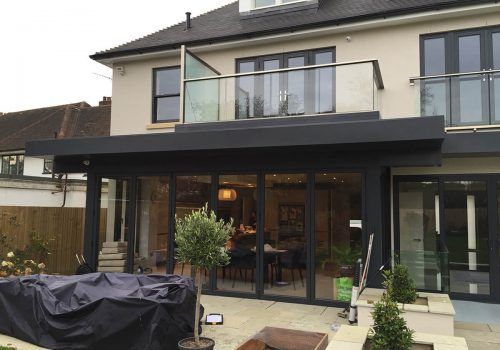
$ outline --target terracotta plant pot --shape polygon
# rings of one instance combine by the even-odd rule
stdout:
[[[200,337],[200,346],[197,347],[195,344],[195,339],[196,338],[192,337],[190,338],[186,338],[179,341],[178,345],[178,349],[181,350],[213,350],[215,345],[215,341],[213,339],[202,337]]]

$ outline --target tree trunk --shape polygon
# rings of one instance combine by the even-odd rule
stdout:
[[[197,296],[195,314],[194,334],[195,338],[196,345],[199,347],[200,346],[199,333],[200,310],[200,303],[202,287],[202,280],[201,275],[202,277],[201,269],[200,267],[196,267],[196,278]]]

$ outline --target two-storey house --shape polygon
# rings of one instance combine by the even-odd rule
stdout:
[[[232,257],[229,266],[205,273],[205,286],[208,293],[326,304],[345,300],[345,288],[352,281],[352,265],[357,257],[366,255],[370,234],[374,235],[369,281],[376,281],[378,271],[395,254],[409,267],[421,290],[449,292],[455,298],[499,302],[500,296],[500,6],[496,0],[240,0],[184,22],[114,48],[94,54],[91,58],[113,69],[113,101],[110,136],[77,140],[47,140],[28,143],[28,155],[43,157],[52,156],[56,172],[88,172],[85,255],[96,266],[105,242],[129,242],[117,246],[130,271],[161,273],[186,273],[190,269],[175,262],[174,219],[206,204],[224,219],[234,218],[235,232],[227,244]],[[101,197],[101,184],[109,185],[106,197]],[[100,214],[103,207],[108,208],[106,216]]]

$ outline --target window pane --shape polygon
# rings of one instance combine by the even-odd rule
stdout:
[[[193,210],[198,210],[211,201],[211,195],[212,177],[209,175],[194,175],[190,176],[176,176],[175,209],[175,213],[179,218],[183,218],[187,215],[191,214]],[[174,269],[174,273],[180,275],[189,275],[194,278],[194,272],[189,264],[180,264],[175,261]],[[209,273],[207,270],[203,275],[203,282],[204,288],[208,287],[209,279]]]
[[[306,174],[265,174],[265,181],[264,248],[264,262],[263,271],[266,294],[306,297],[306,264],[307,260],[306,229],[305,223],[306,215]]]
[[[12,175],[17,175],[18,171],[17,156],[13,155],[9,156],[9,174]]]
[[[255,106],[256,102],[255,97],[255,76],[246,76],[244,77],[237,78],[237,100],[236,102],[238,119],[251,118],[255,116]],[[255,72],[255,62],[240,62],[238,72],[242,73]]]
[[[264,82],[263,103],[264,116],[275,116],[279,114],[280,104],[280,73],[272,73],[270,74],[265,74],[263,77]],[[264,62],[264,70],[274,70],[280,68],[280,60],[269,60]]]
[[[174,95],[180,93],[180,68],[172,68],[174,69],[157,70],[155,71],[156,75],[156,88],[155,95]]]
[[[223,219],[227,222],[232,218],[234,222],[235,232],[233,236],[228,242],[228,247],[231,258],[229,265],[224,267],[218,268],[217,275],[217,289],[222,290],[243,291],[250,292],[255,291],[256,270],[256,254],[255,249],[256,245],[257,225],[257,175],[221,175],[219,178],[218,201],[218,217]]]
[[[425,68],[424,75],[437,75],[446,73],[445,62],[445,38],[435,38],[433,39],[424,39],[424,66]]]
[[[276,4],[276,0],[255,0],[255,6],[256,8],[265,6],[269,6],[274,5]]]
[[[104,178],[101,185],[100,206],[99,239],[98,244],[99,250],[98,271],[103,272],[126,272],[127,268],[127,240],[129,229],[130,182],[130,179],[124,178],[112,178],[108,179]]]
[[[500,69],[500,32],[499,32],[492,34],[493,57],[493,69]]]
[[[168,177],[139,177],[137,181],[136,233],[135,242],[135,253],[136,265],[134,269],[135,273],[156,274],[167,274],[166,267],[168,259],[169,217],[169,193],[170,189]]]
[[[51,159],[44,159],[43,172],[45,174],[51,174],[53,171],[53,160]]]
[[[286,94],[287,109],[288,115],[293,115],[304,114],[305,110],[305,70],[300,70],[298,71],[292,71],[287,73],[287,80],[288,84]],[[293,57],[288,59],[288,67],[291,68],[297,67],[301,67],[305,66],[305,57],[301,56],[302,57]]]
[[[174,120],[178,120],[180,113],[180,96],[174,96],[170,97],[165,97],[157,98],[157,104],[156,119],[157,121]]]
[[[315,261],[316,299],[350,301],[350,289],[345,286],[352,286],[356,261],[361,256],[362,222],[362,174],[350,173],[322,173],[315,175]]]
[[[333,52],[329,51],[330,52],[323,52],[315,53],[315,64],[317,65],[324,64],[333,63]]]
[[[9,174],[9,156],[3,156],[2,159],[2,166],[1,171],[2,169],[2,174]]]
[[[456,181],[454,182],[445,182],[444,188],[445,224],[447,246],[449,253],[450,287],[452,292],[458,293],[490,295],[489,277],[490,278],[488,227],[487,206],[487,187],[485,182],[473,181]]]
[[[19,155],[18,158],[18,167],[17,174],[19,175],[23,175],[24,165],[24,155]]]
[[[426,182],[401,182],[398,187],[400,248],[399,255],[402,264],[408,265],[411,277],[415,280],[418,289],[448,292],[449,288],[447,269],[447,255],[444,251],[439,228],[439,198],[438,183],[433,181]]]
[[[469,36],[463,36],[459,38],[459,72],[475,72],[481,70],[481,48],[480,35],[473,35]]]

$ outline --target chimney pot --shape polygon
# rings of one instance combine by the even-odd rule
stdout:
[[[99,106],[104,106],[111,105],[111,97],[109,97],[103,96],[103,97],[102,101],[99,102]]]
[[[192,29],[191,28],[191,12],[186,12],[186,30]]]

